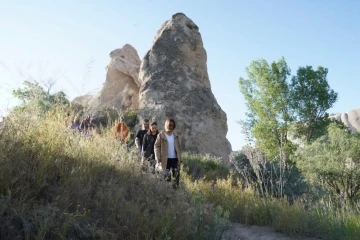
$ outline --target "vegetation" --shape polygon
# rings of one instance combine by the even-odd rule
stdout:
[[[49,83],[46,91],[39,83],[35,81],[32,82],[28,81],[23,82],[24,87],[19,89],[13,90],[13,95],[21,101],[21,106],[15,108],[15,110],[20,110],[25,108],[31,106],[36,108],[42,112],[45,112],[51,109],[55,106],[60,106],[64,107],[69,106],[70,103],[65,93],[61,91],[53,94],[49,93],[54,83]]]
[[[233,153],[227,162],[204,155],[185,153],[180,186],[176,191],[158,174],[143,173],[140,168],[140,162],[135,152],[115,140],[109,124],[100,127],[101,131],[86,136],[69,127],[68,116],[77,116],[63,92],[52,94],[37,83],[25,82],[24,88],[15,90],[13,94],[22,101],[22,105],[16,108],[2,122],[0,132],[0,225],[0,239],[221,239],[228,220],[241,223],[271,226],[278,231],[297,236],[313,236],[328,239],[357,239],[360,234],[360,134],[349,132],[342,123],[329,121],[326,112],[337,99],[337,95],[329,86],[326,79],[327,69],[320,67],[315,71],[309,66],[299,69],[289,82],[290,70],[283,58],[270,64],[263,60],[253,62],[247,70],[249,80],[239,79],[240,87],[248,106],[248,118],[242,123],[254,145]],[[136,109],[121,113],[131,129],[136,126]],[[289,135],[303,140],[301,145],[293,141]]]
[[[248,79],[240,78],[239,82],[240,90],[245,98],[248,110],[247,119],[241,122],[244,130],[253,147],[247,146],[239,153],[230,158],[231,162],[243,181],[255,191],[257,197],[244,198],[239,192],[229,189],[230,183],[225,181],[221,184],[228,184],[227,192],[221,192],[217,197],[215,203],[227,208],[225,203],[230,202],[238,208],[238,214],[230,214],[230,220],[275,226],[276,229],[290,233],[322,237],[329,239],[355,239],[359,236],[360,206],[359,133],[351,133],[342,123],[329,119],[329,115],[326,111],[331,108],[337,99],[337,94],[330,87],[327,81],[328,69],[319,66],[315,71],[311,66],[301,67],[289,82],[290,71],[283,57],[277,62],[269,64],[263,59],[252,62],[247,70]],[[209,192],[210,199],[214,199],[213,192]],[[224,200],[222,195],[235,200]]]
[[[112,132],[104,130],[102,135],[94,135],[90,138],[78,134],[65,126],[63,115],[53,111],[37,118],[29,117],[37,114],[25,110],[20,113],[13,113],[6,120],[0,139],[0,218],[0,239],[24,238],[29,239],[163,239],[214,239],[221,233],[215,211],[211,205],[204,203],[203,199],[192,195],[186,189],[175,192],[167,182],[161,181],[152,175],[141,175],[139,162],[134,152],[126,152],[125,147],[113,138]]]
[[[360,199],[360,133],[351,133],[342,129],[338,128],[335,124],[331,124],[329,128],[329,134],[322,137],[310,145],[305,146],[304,149],[301,149],[298,154],[298,165],[308,177],[312,184],[316,183],[324,187],[335,197],[354,203]]]
[[[317,70],[313,70],[311,66],[300,67],[296,74],[289,82],[291,71],[283,57],[277,62],[268,63],[263,59],[253,61],[246,70],[249,79],[239,78],[240,90],[246,101],[248,111],[246,120],[242,122],[251,137],[256,139],[257,146],[264,152],[269,159],[279,159],[283,151],[286,156],[291,156],[296,149],[296,145],[291,141],[290,137],[294,138],[303,139],[307,143],[321,136],[326,130],[329,123],[327,110],[333,106],[337,99],[337,94],[328,86],[327,77],[328,70],[320,66]]]

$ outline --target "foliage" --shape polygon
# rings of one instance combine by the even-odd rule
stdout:
[[[297,75],[292,77],[291,82],[288,79],[291,73],[284,58],[282,58],[277,62],[273,62],[269,64],[263,59],[252,62],[246,69],[248,79],[240,78],[239,80],[240,90],[245,99],[247,108],[247,119],[240,122],[248,138],[256,140],[256,144],[265,154],[267,158],[273,160],[280,159],[283,152],[288,162],[291,162],[291,155],[297,150],[297,144],[293,141],[296,139],[304,139],[306,144],[324,134],[327,126],[331,122],[326,111],[333,106],[337,99],[337,94],[329,86],[327,79],[328,68],[319,67],[314,71],[311,66],[301,67],[297,70]]]
[[[296,114],[296,118],[299,123],[296,132],[296,136],[304,136],[307,143],[325,134],[327,127],[330,122],[329,115],[325,112],[332,107],[337,100],[337,94],[330,87],[327,81],[327,77],[328,69],[320,66],[314,71],[311,65],[304,67],[300,67],[297,72],[297,75],[292,77],[290,88],[291,99],[290,103]]]
[[[26,106],[32,106],[38,109],[43,112],[45,112],[48,110],[57,106],[68,107],[70,103],[65,93],[61,91],[50,95],[51,86],[46,90],[36,81],[32,82],[28,81],[24,81],[24,87],[13,90],[13,95],[17,98],[22,102],[22,106],[15,108],[21,110]]]
[[[229,174],[229,170],[227,166],[220,160],[215,158],[212,158],[208,155],[203,155],[192,153],[183,153],[184,164],[183,171],[186,171],[193,180],[204,179],[207,181],[214,181],[219,178],[226,178]]]
[[[331,123],[328,129],[328,134],[299,150],[297,162],[299,167],[304,171],[312,182],[320,183],[336,196],[340,196],[346,200],[356,201],[360,196],[360,133],[353,133],[337,127],[336,123]]]
[[[263,59],[253,62],[245,69],[249,79],[239,78],[240,90],[246,101],[246,105],[248,110],[247,117],[247,123],[252,134],[260,148],[264,151],[269,158],[277,158],[281,146],[291,153],[294,147],[287,137],[288,126],[291,121],[291,113],[289,107],[289,88],[287,82],[287,78],[291,74],[284,57],[277,62],[272,62],[270,65]]]
[[[294,165],[290,164],[285,165],[279,161],[267,161],[261,152],[257,149],[252,148],[248,146],[243,148],[242,151],[236,153],[231,156],[230,160],[241,177],[242,181],[248,186],[257,191],[259,194],[274,197],[281,198],[285,196],[291,201],[298,198],[308,190],[308,187],[303,176],[300,172]]]

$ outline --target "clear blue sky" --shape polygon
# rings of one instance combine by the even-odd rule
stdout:
[[[50,77],[58,79],[54,90],[65,90],[71,99],[79,95],[100,89],[105,79],[105,68],[109,61],[109,52],[128,43],[135,47],[141,59],[150,47],[156,32],[164,22],[177,12],[183,12],[199,26],[208,56],[208,70],[214,94],[223,110],[227,113],[229,130],[228,137],[235,151],[245,144],[240,127],[236,122],[244,117],[245,109],[244,101],[238,86],[238,80],[240,76],[246,77],[244,71],[251,61],[262,58],[272,62],[284,56],[294,75],[299,66],[311,65],[315,67],[319,65],[329,68],[328,80],[332,88],[339,93],[339,100],[329,112],[343,112],[360,107],[359,93],[360,87],[360,1],[356,0],[299,0],[207,1],[203,0],[181,1],[177,0],[169,1],[152,0],[102,1],[78,1],[0,0],[0,114],[5,112],[5,107],[15,104],[9,92],[29,76],[44,82]]]

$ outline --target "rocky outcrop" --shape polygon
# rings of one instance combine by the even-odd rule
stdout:
[[[93,104],[97,104],[95,102],[99,95],[98,94],[94,95],[89,95],[91,94],[87,95],[79,96],[72,100],[72,105],[80,109],[89,109]]]
[[[73,100],[72,104],[83,107],[87,114],[93,114],[94,118],[105,118],[108,113],[103,112],[111,110],[115,112],[126,109],[138,107],[139,89],[141,82],[138,76],[141,61],[135,48],[128,44],[125,44],[122,48],[113,50],[110,54],[110,62],[106,69],[107,69],[106,80],[100,92],[94,95],[87,95],[78,97]]]
[[[166,118],[171,117],[177,121],[177,131],[181,136],[182,143],[185,150],[191,150],[202,153],[207,153],[227,159],[232,147],[226,137],[228,129],[227,126],[227,118],[225,113],[218,104],[211,90],[211,86],[207,71],[207,56],[198,27],[194,22],[182,13],[178,13],[172,16],[172,19],[164,23],[158,32],[154,40],[152,48],[147,52],[141,64],[139,75],[140,80],[142,84],[140,88],[139,103],[139,113],[138,117],[140,121],[145,118],[149,118],[158,122],[160,129],[162,128]]]
[[[138,87],[142,86],[141,85],[141,81],[139,78],[139,70],[141,62],[137,52],[136,49],[129,44],[125,44],[122,48],[113,50],[110,54],[111,61],[108,67],[114,69],[115,69],[127,75],[131,76]]]
[[[348,127],[351,132],[353,132],[360,131],[360,108],[358,108],[345,113],[340,113],[330,116],[330,118],[335,119],[344,123],[345,126]]]
[[[136,51],[131,45],[127,44],[120,49],[117,49],[111,52],[110,55],[111,60],[109,65],[107,67],[107,71],[106,80],[102,89],[99,96],[98,103],[99,107],[106,108],[112,108],[121,109],[133,107],[137,107],[138,103],[138,99],[139,87],[142,84],[138,78],[138,74],[140,65],[140,59]]]

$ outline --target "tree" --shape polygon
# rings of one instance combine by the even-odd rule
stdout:
[[[262,151],[264,151],[268,158],[276,158],[283,149],[287,152],[293,152],[293,144],[287,139],[289,123],[292,123],[291,110],[289,105],[290,95],[287,79],[290,75],[290,71],[283,57],[278,62],[274,62],[269,65],[264,59],[252,62],[246,70],[249,79],[239,78],[240,90],[244,96],[248,110],[247,115],[247,119],[243,122],[251,132],[251,136],[255,138],[257,143]]]
[[[13,90],[13,95],[17,98],[22,101],[22,105],[16,109],[21,109],[26,106],[32,106],[38,108],[42,111],[46,111],[50,109],[55,106],[60,106],[64,107],[69,105],[70,103],[65,93],[61,91],[50,95],[50,91],[53,84],[49,85],[46,90],[37,82],[24,81],[24,87]]]
[[[328,69],[320,66],[314,71],[311,65],[304,67],[300,67],[297,72],[297,75],[292,77],[290,87],[291,99],[290,104],[296,114],[296,119],[299,124],[297,124],[295,137],[299,137],[304,136],[305,142],[309,142],[321,136],[325,133],[330,122],[329,115],[325,112],[332,107],[337,100],[337,94],[330,87],[327,80]]]
[[[360,197],[360,133],[351,133],[348,131],[338,127],[336,123],[331,123],[328,128],[328,134],[316,140],[302,149],[299,149],[297,153],[297,165],[308,177],[313,183],[321,184],[332,193],[345,199],[353,201]]]
[[[301,67],[297,70],[297,75],[292,77],[291,81],[287,81],[290,76],[290,71],[284,58],[281,58],[278,62],[274,62],[269,65],[265,60],[261,59],[257,61],[253,61],[246,70],[249,79],[239,78],[240,89],[246,101],[247,111],[247,119],[241,122],[250,137],[255,139],[258,146],[266,155],[267,159],[274,159],[284,154],[287,159],[296,149],[295,139],[304,139],[306,143],[311,141],[326,133],[327,127],[331,121],[328,117],[327,110],[333,106],[337,99],[337,94],[329,86],[327,79],[328,68],[319,67],[314,71],[311,66]]]

